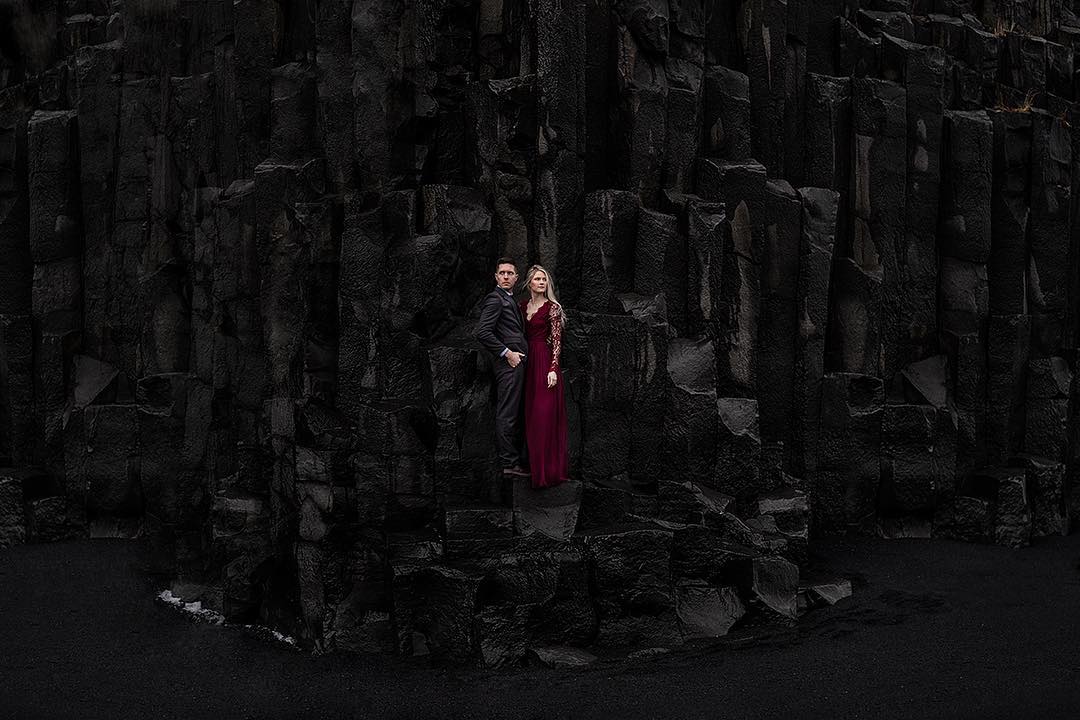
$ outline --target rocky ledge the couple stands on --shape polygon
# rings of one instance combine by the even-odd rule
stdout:
[[[802,493],[783,490],[759,500],[756,519],[745,523],[730,513],[734,500],[689,481],[662,483],[656,497],[637,496],[614,483],[585,490],[577,479],[544,491],[531,489],[526,478],[510,481],[509,504],[446,508],[440,535],[423,539],[398,536],[391,541],[397,650],[406,654],[428,654],[462,660],[474,657],[488,667],[516,663],[526,656],[543,663],[578,663],[583,655],[567,651],[568,646],[599,648],[604,651],[678,646],[686,641],[725,636],[738,623],[791,622],[811,606],[834,603],[852,592],[848,580],[829,578],[800,583],[798,566],[783,555],[800,556],[805,552],[807,505]],[[622,493],[639,508],[625,506],[619,516],[612,515],[610,500]],[[598,503],[608,510],[597,513],[591,522],[583,516]]]

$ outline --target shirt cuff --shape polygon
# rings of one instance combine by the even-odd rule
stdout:
[[[500,353],[500,357],[505,357],[505,355],[509,352],[509,348],[504,348],[502,352]]]

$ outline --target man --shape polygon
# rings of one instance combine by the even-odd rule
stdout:
[[[523,317],[513,295],[513,289],[518,277],[515,263],[511,258],[503,257],[496,262],[495,278],[497,286],[482,300],[480,320],[475,335],[482,346],[492,354],[497,394],[495,428],[497,450],[505,475],[527,476],[529,472],[522,467],[519,421],[525,377],[525,351],[527,347]]]

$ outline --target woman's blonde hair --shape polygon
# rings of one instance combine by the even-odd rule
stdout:
[[[523,283],[523,288],[528,289],[532,280],[536,274],[541,272],[545,274],[547,278],[547,284],[545,295],[547,299],[560,315],[564,328],[566,324],[566,317],[561,304],[557,298],[554,279],[551,273],[546,270],[543,266],[536,264],[529,267],[525,275]]]

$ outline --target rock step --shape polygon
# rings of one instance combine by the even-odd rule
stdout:
[[[513,483],[513,493],[514,529],[517,534],[527,536],[537,533],[553,540],[563,542],[567,541],[573,536],[577,529],[582,497],[582,483],[575,479],[551,488],[533,489],[528,478],[519,478]]]
[[[475,507],[463,507],[445,508],[443,515],[444,536],[445,540],[472,538],[491,538],[512,537],[514,533],[514,511],[510,508],[499,506],[477,506]]]

